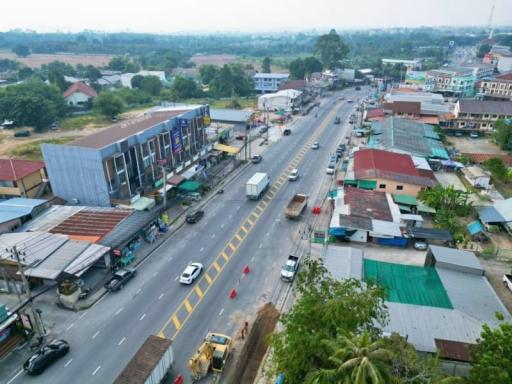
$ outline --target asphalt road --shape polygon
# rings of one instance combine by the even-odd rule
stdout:
[[[308,218],[293,222],[284,218],[283,209],[293,194],[299,192],[309,194],[314,198],[315,192],[322,183],[332,182],[332,176],[326,175],[325,170],[330,154],[345,135],[346,126],[331,124],[336,114],[346,121],[355,104],[337,101],[338,95],[323,99],[316,119],[313,112],[298,121],[292,129],[293,133],[270,146],[264,153],[262,162],[249,167],[232,181],[223,194],[212,199],[205,208],[206,215],[198,224],[184,226],[174,234],[139,267],[137,276],[119,292],[107,295],[86,312],[77,313],[75,320],[60,337],[70,342],[71,352],[38,377],[33,378],[21,373],[8,383],[111,383],[149,334],[161,334],[174,339],[173,344],[176,359],[173,370],[188,377],[187,361],[208,330],[234,335],[247,315],[256,311],[262,304],[275,298],[285,285],[279,278],[280,267],[288,255],[298,245],[297,230]],[[255,171],[267,171],[274,186],[266,203],[246,200],[245,184]],[[181,286],[176,279],[188,263],[194,261],[204,263],[210,278],[195,286]],[[299,165],[300,177],[296,182],[283,181],[283,175],[290,166],[290,160]],[[317,133],[321,146],[320,150],[311,150],[307,145]],[[349,90],[342,93],[349,98],[363,97],[367,92]],[[230,242],[234,245],[228,255],[219,259],[219,255],[226,250]],[[237,289],[237,297],[232,301],[228,296],[232,287]],[[242,278],[243,265],[249,265],[252,271]],[[232,243],[235,234],[242,234],[239,241]],[[255,211],[256,206],[265,207],[260,211]],[[252,212],[260,212],[256,220]],[[253,224],[245,224],[250,216]]]

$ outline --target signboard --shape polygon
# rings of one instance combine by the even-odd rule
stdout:
[[[209,125],[211,124],[211,120],[210,116],[203,116],[203,121],[204,125]]]
[[[407,83],[412,84],[425,84],[426,80],[426,72],[424,71],[407,71],[405,77],[406,84]]]
[[[189,120],[187,119],[178,119],[178,123],[181,128],[188,128],[189,126]]]
[[[28,315],[26,314],[20,314],[20,319],[21,317],[22,323],[24,328],[30,330],[32,329],[32,326],[31,321]]]
[[[114,249],[113,252],[114,255],[117,256],[121,256],[121,250],[119,249]]]
[[[173,154],[175,155],[182,152],[183,151],[182,138],[181,132],[179,128],[178,127],[174,127],[171,131],[171,141]]]

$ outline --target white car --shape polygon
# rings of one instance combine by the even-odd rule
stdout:
[[[330,175],[334,175],[335,171],[336,165],[332,163],[330,163],[326,169],[326,173]]]
[[[183,284],[187,284],[188,285],[193,283],[196,278],[200,275],[203,270],[203,265],[200,263],[190,263],[186,268],[181,275],[179,279],[179,282]]]
[[[295,181],[297,180],[299,176],[299,172],[298,169],[295,169],[291,170],[288,176],[288,179],[291,181]]]
[[[319,149],[320,145],[318,141],[316,141],[312,144],[311,148],[314,150]]]

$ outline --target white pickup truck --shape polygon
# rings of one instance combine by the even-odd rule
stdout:
[[[510,274],[504,274],[502,280],[504,284],[508,289],[512,291],[512,275]]]
[[[285,265],[284,264],[281,270],[281,279],[288,282],[292,282],[298,270],[300,261],[299,256],[289,255]]]

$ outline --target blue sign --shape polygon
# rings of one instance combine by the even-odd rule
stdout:
[[[182,128],[188,128],[189,126],[189,120],[187,119],[178,119],[179,125]]]
[[[172,150],[174,155],[179,153],[182,152],[183,148],[182,142],[182,137],[180,129],[177,127],[173,127],[171,131],[171,136]]]

